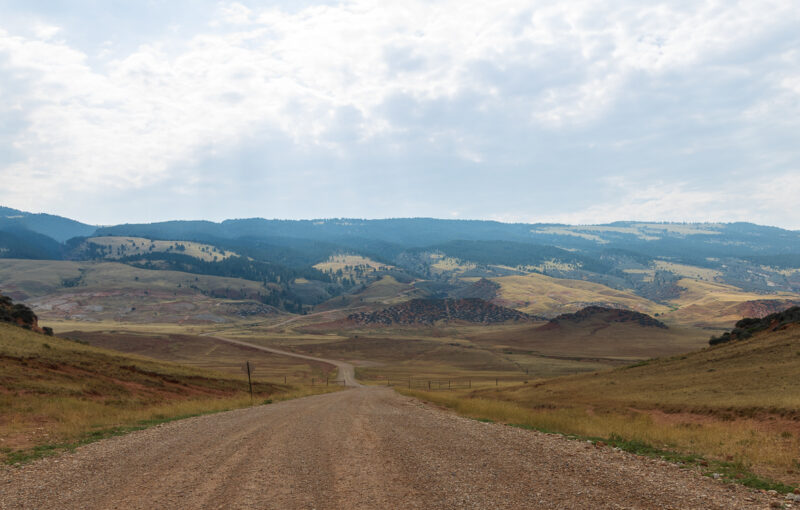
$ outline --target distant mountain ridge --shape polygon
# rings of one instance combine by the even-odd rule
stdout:
[[[602,225],[529,224],[474,220],[445,220],[432,218],[280,220],[258,218],[211,221],[176,221],[96,227],[60,217],[0,207],[0,259],[115,262],[146,269],[238,278],[261,284],[260,301],[288,312],[302,313],[340,296],[339,303],[376,299],[359,293],[386,276],[414,284],[413,294],[403,293],[398,297],[478,298],[540,314],[544,301],[550,316],[590,304],[648,310],[672,308],[687,295],[692,296],[691,279],[709,284],[695,294],[708,292],[712,284],[728,285],[714,299],[733,316],[775,311],[794,298],[800,299],[800,232],[745,223],[680,223],[618,222]],[[319,271],[325,262],[344,255],[372,260],[381,268],[355,280],[345,266],[340,273]],[[536,296],[539,289],[528,275],[595,284],[592,299],[580,299],[580,283],[560,287],[554,295]],[[705,304],[693,298],[694,323],[702,323]],[[648,301],[643,309],[633,306],[622,294]],[[571,305],[567,308],[550,310],[548,302]],[[734,308],[744,301],[741,314]],[[738,295],[725,302],[731,292]]]
[[[47,236],[62,244],[73,237],[83,237],[92,235],[98,228],[64,217],[41,213],[31,213],[5,207],[0,207],[0,230],[7,230],[11,229],[26,230]]]

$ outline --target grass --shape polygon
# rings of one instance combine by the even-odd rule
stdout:
[[[325,261],[314,265],[313,267],[323,272],[329,273],[340,278],[352,278],[359,283],[367,281],[372,274],[381,270],[393,269],[394,266],[383,264],[363,256],[352,254],[337,254],[331,256]],[[341,276],[337,276],[339,271],[341,271]]]
[[[141,269],[115,262],[83,262],[0,259],[0,279],[3,283],[3,292],[34,307],[41,321],[57,326],[65,317],[87,322],[98,321],[141,323],[202,324],[214,321],[227,324],[242,322],[241,314],[261,310],[262,306],[255,302],[259,295],[269,292],[262,283],[242,279],[192,274],[175,271]],[[211,296],[229,296],[236,299],[215,298]]]
[[[600,284],[578,280],[559,279],[539,274],[530,274],[522,276],[509,276],[493,278],[491,280],[501,285],[497,296],[504,304],[533,315],[554,316],[562,313],[575,311],[584,307],[586,303],[606,303],[618,305],[647,314],[662,313],[668,311],[668,307],[653,302],[629,292],[616,290]]]
[[[726,480],[759,489],[772,489],[784,492],[790,492],[795,486],[754,473],[751,469],[753,459],[744,455],[740,458],[733,457],[730,461],[715,457],[706,458],[700,453],[712,446],[722,446],[724,451],[729,451],[725,446],[743,440],[742,434],[736,434],[727,441],[720,441],[735,428],[711,430],[707,429],[702,432],[657,426],[642,415],[605,413],[601,415],[591,415],[584,410],[575,408],[563,409],[542,407],[538,409],[531,409],[512,402],[468,397],[462,392],[434,392],[411,390],[400,387],[396,390],[403,394],[450,408],[460,414],[485,422],[502,423],[517,427],[549,433],[558,433],[573,439],[588,440],[600,445],[606,445],[641,455],[659,458],[688,466],[696,466],[707,475],[718,473]],[[750,442],[754,440],[753,435],[747,431],[743,438]],[[767,457],[776,451],[770,447],[761,457]],[[749,443],[756,449],[766,445]],[[692,449],[681,448],[688,443]]]
[[[734,286],[716,282],[698,280],[690,278],[683,278],[676,283],[684,289],[679,298],[669,301],[676,309],[660,318],[678,323],[703,327],[730,327],[744,315],[749,316],[748,312],[742,308],[748,301],[771,300],[800,301],[800,295],[794,293],[780,292],[765,294],[744,291]]]
[[[245,375],[223,374],[106,350],[56,337],[48,337],[6,324],[0,324],[0,458],[7,462],[39,455],[91,439],[142,426],[155,420],[165,420],[249,406],[251,402]],[[278,400],[337,390],[337,387],[275,384],[256,378],[254,382],[255,401]]]
[[[683,455],[695,455],[726,469],[732,477],[745,479],[751,476],[796,486],[800,483],[800,377],[800,326],[757,336],[752,339],[670,358],[648,360],[624,368],[510,385],[449,392],[421,392],[398,388],[402,392],[449,407],[464,415],[582,437],[611,438],[639,443]]]
[[[153,240],[136,237],[112,236],[94,237],[87,240],[90,242],[105,247],[108,251],[104,258],[111,259],[150,253],[171,252],[189,256],[206,261],[222,260],[237,255],[236,253],[215,247],[207,244],[189,241],[173,241]]]
[[[305,383],[314,378],[325,378],[333,368],[329,365],[301,360],[220,341],[212,337],[174,333],[155,333],[128,331],[118,325],[114,328],[101,331],[66,331],[63,336],[85,340],[91,345],[200,368],[233,374],[241,377],[245,361],[250,361],[253,375],[261,380],[279,383]]]

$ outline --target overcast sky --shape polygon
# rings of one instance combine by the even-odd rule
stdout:
[[[283,2],[0,0],[0,205],[63,215],[96,224],[182,219],[363,217],[368,218],[421,216],[535,222],[597,223],[620,220],[747,221],[800,229],[800,9],[795,1],[597,1],[544,2],[511,0]]]

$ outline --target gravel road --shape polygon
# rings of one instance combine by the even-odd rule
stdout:
[[[76,452],[42,460],[19,468],[0,468],[0,509],[352,509],[723,509],[768,508],[778,500],[740,487],[727,485],[671,465],[555,436],[467,419],[426,405],[385,388],[361,387],[334,393],[173,422],[82,447]]]
[[[344,361],[325,359],[264,346],[259,345],[248,342],[217,336],[211,336],[211,338],[221,341],[263,351],[311,361],[326,363],[337,367],[338,371],[336,380],[343,383],[345,386],[356,387],[362,386],[357,381],[355,377],[353,365]]]

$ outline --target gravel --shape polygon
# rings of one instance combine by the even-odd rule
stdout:
[[[75,452],[37,461],[19,468],[0,468],[0,509],[386,509],[733,509],[770,508],[777,500],[784,504],[784,495],[772,496],[711,479],[668,463],[550,435],[467,419],[426,405],[383,388],[357,388],[335,393],[173,422],[82,447]]]

